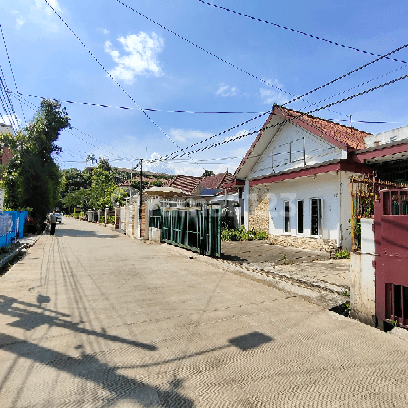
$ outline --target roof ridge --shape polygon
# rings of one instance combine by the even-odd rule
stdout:
[[[338,123],[328,119],[322,118],[309,114],[300,112],[293,109],[287,108],[283,106],[276,104],[274,104],[274,108],[275,106],[277,107],[300,115],[300,117],[294,119],[298,119],[300,120],[305,116],[310,118],[313,119],[326,122],[343,128],[352,130],[369,135],[371,135],[372,134],[358,129],[352,126],[348,126],[343,124]]]

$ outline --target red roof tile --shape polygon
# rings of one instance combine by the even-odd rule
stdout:
[[[323,133],[321,136],[327,135],[340,142],[354,149],[363,149],[365,146],[364,138],[370,135],[370,134],[351,127],[349,127],[327,120],[310,115],[307,115],[297,111],[275,105],[272,113],[281,114],[287,118],[302,122],[304,125],[308,125]],[[301,126],[303,124],[297,123]],[[298,117],[299,115],[299,119],[295,119]]]
[[[170,187],[178,188],[185,192],[191,195],[193,191],[197,186],[200,181],[199,177],[188,176],[184,175],[177,175],[171,179],[165,184],[163,185]]]
[[[224,183],[229,183],[233,181],[233,175],[227,172],[203,178],[191,176],[179,175],[175,176],[164,185],[170,187],[178,188],[184,191],[189,194],[194,195],[200,195],[201,188],[208,189],[221,189]]]

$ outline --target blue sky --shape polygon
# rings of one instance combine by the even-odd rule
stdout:
[[[16,89],[2,38],[0,42],[0,62],[15,112],[21,124],[33,117],[34,105],[39,106],[40,100],[29,95],[79,102],[73,105],[65,102],[74,130],[62,132],[59,142],[64,151],[57,160],[62,168],[84,168],[86,156],[92,154],[108,158],[114,166],[129,167],[141,159],[159,158],[215,135],[257,116],[253,113],[173,113],[177,110],[200,112],[268,112],[274,103],[282,104],[374,59],[371,55],[336,45],[204,4],[198,0],[123,0],[134,12],[116,0],[48,0],[72,31],[61,21],[44,0],[0,0],[0,19],[18,91],[24,95],[23,110],[15,97]],[[407,1],[303,1],[279,2],[271,0],[216,0],[213,4],[292,29],[376,54],[382,55],[408,42],[406,20],[408,5]],[[408,125],[408,78],[315,114],[320,117],[347,122],[351,114],[353,126],[373,134]],[[261,128],[267,116],[263,116],[196,146],[201,147],[228,139],[229,143],[155,166],[147,166],[150,170],[199,175],[206,169],[233,172],[254,139],[255,134],[233,141],[235,137]],[[390,60],[382,60],[302,99],[286,106],[295,110],[308,111],[408,74],[407,64]],[[408,47],[392,55],[400,61],[408,61]],[[6,122],[12,112],[0,106],[0,111]],[[108,105],[112,108],[84,105],[80,102]],[[384,121],[380,124],[361,123],[360,121]],[[72,32],[87,46],[86,50]],[[132,108],[127,110],[114,108],[120,106]],[[157,109],[143,113],[141,109]],[[104,68],[97,63],[88,49]]]

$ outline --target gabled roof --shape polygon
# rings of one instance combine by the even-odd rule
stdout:
[[[202,189],[214,190],[221,189],[224,183],[231,183],[233,180],[233,175],[227,172],[215,175],[202,178],[198,177],[182,175],[178,175],[174,177],[164,185],[170,187],[178,188],[182,190],[191,195],[199,195]]]
[[[352,127],[348,127],[337,123],[283,107],[275,104],[271,113],[265,123],[262,130],[258,134],[248,151],[235,172],[237,174],[249,157],[265,131],[272,119],[276,116],[282,116],[290,122],[307,130],[330,143],[344,150],[355,149],[363,149],[365,145],[364,139],[371,134],[359,130]]]
[[[164,186],[172,187],[181,189],[182,190],[189,194],[191,194],[193,191],[197,186],[200,181],[200,178],[198,177],[182,175],[177,175],[164,184]]]
[[[233,178],[233,175],[227,172],[225,173],[219,173],[219,174],[203,178],[202,178],[197,186],[193,191],[193,195],[199,195],[202,188],[203,189],[221,189],[223,184],[226,183],[232,182]]]

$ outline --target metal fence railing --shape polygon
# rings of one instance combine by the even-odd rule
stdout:
[[[173,208],[155,209],[150,217],[149,226],[161,229],[161,240],[165,242],[196,251],[204,255],[219,257],[221,253],[221,209],[218,205],[201,208]]]

